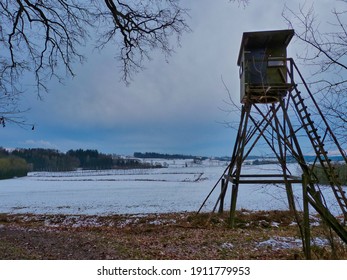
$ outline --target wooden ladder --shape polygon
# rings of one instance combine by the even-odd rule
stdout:
[[[324,172],[327,177],[336,199],[343,213],[345,222],[347,221],[347,199],[338,175],[334,166],[328,156],[328,152],[324,149],[324,139],[327,133],[326,129],[325,134],[322,141],[321,135],[318,135],[318,130],[315,126],[314,122],[311,117],[311,115],[308,111],[308,107],[304,104],[304,100],[301,95],[301,92],[298,90],[296,84],[294,87],[294,93],[291,93],[290,96],[292,100],[302,125],[309,139],[316,154],[318,160]]]

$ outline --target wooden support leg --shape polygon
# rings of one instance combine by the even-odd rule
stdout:
[[[231,206],[230,211],[230,220],[229,224],[232,229],[235,225],[235,221],[236,205],[238,190],[238,185],[234,184],[232,186]]]
[[[310,237],[311,239],[310,232],[309,212],[309,204],[307,188],[307,184],[308,184],[307,180],[307,176],[304,174],[302,178],[303,196],[303,204],[304,218],[303,223],[304,241],[304,246],[303,246],[305,254],[306,259],[311,259],[311,252]]]
[[[222,213],[223,213],[224,209],[224,200],[226,192],[226,186],[225,179],[222,179],[221,182],[221,197],[219,207],[219,211],[217,212]]]
[[[286,190],[288,202],[290,212],[294,213],[296,211],[295,208],[294,193],[293,195],[292,184],[290,183],[286,183]]]

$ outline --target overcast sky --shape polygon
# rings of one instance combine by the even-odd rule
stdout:
[[[183,36],[180,46],[167,62],[160,52],[152,52],[152,60],[146,64],[146,69],[135,75],[129,87],[120,81],[119,65],[115,59],[116,53],[114,49],[108,48],[101,52],[84,51],[89,60],[82,65],[75,65],[74,69],[77,76],[72,79],[67,79],[63,85],[53,81],[49,84],[49,93],[43,95],[43,101],[39,100],[34,93],[27,92],[22,105],[32,109],[25,115],[29,122],[35,124],[35,130],[21,128],[14,125],[8,125],[5,129],[1,129],[1,139],[0,146],[11,148],[21,147],[26,148],[40,147],[57,149],[64,152],[70,149],[97,149],[102,152],[131,155],[135,152],[144,152],[177,153],[210,156],[230,156],[233,148],[235,131],[227,128],[221,123],[239,118],[239,114],[228,114],[223,110],[228,108],[224,101],[228,98],[221,79],[222,76],[236,102],[239,102],[239,84],[237,58],[243,32],[251,31],[284,29],[288,27],[281,15],[285,3],[295,11],[303,1],[251,0],[249,6],[244,8],[225,0],[184,0],[182,5],[191,10],[189,22],[192,32]],[[331,0],[319,0],[315,11],[325,13],[331,10]],[[295,41],[289,47],[289,54],[295,56]]]

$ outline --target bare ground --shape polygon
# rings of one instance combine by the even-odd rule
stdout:
[[[81,215],[60,215],[0,214],[0,259],[159,259],[304,259],[298,228],[288,211],[269,211],[252,212],[244,210],[237,213],[236,227],[232,229],[227,226],[227,214],[219,215],[183,213],[140,215],[87,216]],[[328,234],[313,216],[312,221],[312,254],[314,259],[347,259],[347,246],[338,241],[333,254],[327,238]]]

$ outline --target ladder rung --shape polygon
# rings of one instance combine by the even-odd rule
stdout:
[[[304,99],[303,99],[299,97],[299,100],[294,103],[298,106],[301,105],[304,105]]]
[[[319,143],[315,145],[314,144],[314,148],[320,147],[318,148],[322,148],[326,145],[323,143]]]
[[[316,154],[319,155],[324,155],[325,154],[324,151],[320,150],[315,150]]]
[[[307,114],[306,115],[302,117],[302,119],[306,119],[310,118],[311,114],[309,113]]]
[[[295,99],[295,104],[298,104],[303,103],[304,99],[299,95],[295,96],[296,101]]]
[[[295,98],[300,97],[300,93],[302,92],[297,92],[297,94],[293,95],[293,99],[297,99]]]
[[[317,154],[326,154],[323,152],[325,152],[322,147],[320,148],[317,147],[314,149]]]
[[[312,125],[312,122],[306,122],[308,123],[303,123],[303,127],[306,127],[307,128]]]
[[[321,153],[319,154],[327,155],[328,153],[326,150],[322,149],[318,151]],[[332,160],[329,159],[328,161],[330,162]],[[326,161],[326,160],[325,159],[325,161]]]
[[[303,108],[299,109],[298,112],[300,113],[307,110],[307,106],[303,106]]]
[[[314,132],[317,132],[317,129],[315,128],[313,129],[308,131],[309,135],[310,134]]]

